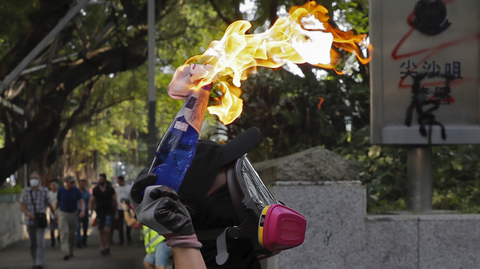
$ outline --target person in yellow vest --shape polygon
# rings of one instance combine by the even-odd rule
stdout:
[[[153,230],[144,225],[142,226],[145,249],[147,253],[144,258],[143,262],[145,269],[165,269],[168,261],[168,258],[172,256],[172,249],[166,245],[165,238]],[[128,203],[128,199],[121,202],[122,209],[123,209],[125,213],[125,219],[127,226],[133,226],[139,223],[134,216],[135,212],[130,207]]]
[[[147,254],[144,258],[143,262],[145,269],[165,269],[168,261],[168,257],[172,256],[172,252],[171,248],[166,245],[165,237],[159,235],[158,233],[151,229],[146,226],[143,226],[144,243]]]

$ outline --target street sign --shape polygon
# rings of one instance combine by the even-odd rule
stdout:
[[[438,144],[480,144],[480,72],[479,68],[480,36],[480,0],[370,0],[370,38],[375,50],[371,64],[371,144],[408,144],[415,145]]]

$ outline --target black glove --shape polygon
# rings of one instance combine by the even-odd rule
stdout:
[[[138,221],[150,228],[156,231],[160,235],[173,233],[169,229],[165,227],[156,221],[154,217],[154,212],[160,200],[155,200],[150,198],[150,192],[154,189],[158,187],[158,185],[154,185],[157,179],[157,174],[148,174],[148,169],[144,168],[135,180],[129,193],[129,198],[136,213]]]
[[[180,235],[191,235],[195,233],[189,213],[182,203],[179,201],[178,194],[171,188],[167,186],[161,185],[154,189],[150,193],[150,198],[159,201],[154,211],[154,217],[158,222],[171,231]]]
[[[154,211],[154,217],[156,221],[174,233],[165,235],[167,246],[173,247],[190,248],[201,248],[202,244],[199,242],[195,233],[189,213],[182,203],[178,200],[178,195],[171,187],[161,185],[150,192],[150,198],[159,201]]]
[[[151,228],[161,235],[176,233],[180,235],[190,235],[194,234],[194,230],[189,213],[182,203],[178,200],[178,195],[174,190],[167,186],[161,185],[154,185],[157,179],[157,175],[152,173],[148,174],[148,170],[144,169],[135,180],[130,191],[129,196],[136,213],[138,221]]]
[[[148,175],[148,168],[144,168],[139,174],[135,180],[132,186],[129,195],[130,193],[130,200],[135,202],[135,203],[139,204],[142,202],[143,198],[143,193],[147,187],[152,185],[156,182],[157,178],[157,175],[152,173]]]

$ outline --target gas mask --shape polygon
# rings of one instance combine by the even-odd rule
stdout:
[[[227,167],[227,183],[234,209],[237,216],[241,223],[237,226],[225,228],[220,235],[216,236],[217,248],[216,262],[220,265],[224,264],[228,259],[227,238],[237,239],[240,238],[247,238],[253,243],[255,255],[259,258],[266,258],[277,254],[281,251],[301,245],[304,241],[306,228],[306,219],[299,213],[277,200],[263,183],[259,176],[245,155]],[[200,237],[204,233],[209,234],[209,231],[199,231]]]

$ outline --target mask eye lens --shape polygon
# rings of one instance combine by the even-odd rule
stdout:
[[[243,183],[248,191],[250,196],[259,209],[262,210],[266,205],[275,204],[279,202],[275,199],[256,172],[250,162],[245,158],[242,163],[242,171]]]

